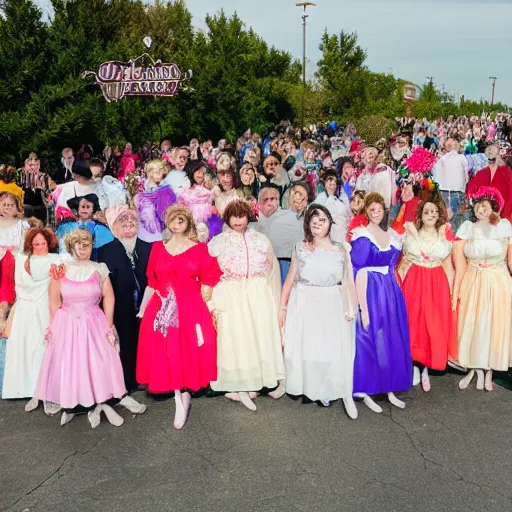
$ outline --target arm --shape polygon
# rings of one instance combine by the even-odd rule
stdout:
[[[455,266],[455,276],[452,294],[452,310],[456,311],[459,298],[460,286],[463,278],[467,270],[468,265],[466,258],[464,254],[464,247],[467,241],[465,240],[461,240],[454,243],[453,248],[453,255]]]
[[[345,253],[345,258],[344,273],[342,287],[342,294],[345,307],[345,317],[348,321],[352,321],[355,317],[358,305],[357,294],[355,286],[352,263],[351,262],[350,255],[346,247],[341,246]]]
[[[451,255],[444,260],[442,265],[443,269],[444,270],[448,280],[451,294],[453,293],[454,280],[455,276],[455,269],[454,269]]]
[[[57,310],[59,309],[61,305],[60,282],[60,280],[53,279],[50,281],[49,290],[50,316],[53,318]]]
[[[509,245],[507,251],[507,262],[510,270],[511,268],[512,270],[512,239],[510,239]]]
[[[103,301],[102,299],[103,309],[104,313],[108,321],[109,327],[113,328],[113,320],[115,299],[114,294],[113,288],[109,277],[106,277],[103,283],[102,291],[103,295]]]
[[[364,328],[367,329],[369,325],[369,315],[367,301],[367,295],[368,273],[366,269],[361,269],[357,275],[355,284],[356,288],[357,296],[358,301],[361,312],[361,318]]]
[[[279,318],[280,327],[283,328],[285,323],[287,309],[287,305],[292,288],[298,273],[298,266],[296,257],[296,253],[295,248],[292,253],[292,257],[291,262],[286,279],[283,285],[281,293],[280,305]]]

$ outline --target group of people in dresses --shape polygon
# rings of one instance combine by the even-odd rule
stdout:
[[[49,198],[55,208],[56,231],[44,227],[40,220],[23,216],[22,196],[0,191],[0,308],[5,356],[2,399],[28,398],[27,411],[36,409],[41,401],[47,414],[62,412],[62,425],[85,409],[92,427],[98,426],[102,412],[113,426],[124,422],[114,407],[121,406],[138,415],[146,409],[129,394],[144,387],[151,396],[175,394],[174,428],[182,429],[187,422],[193,393],[208,387],[254,412],[259,394],[276,400],[285,395],[327,407],[340,398],[350,419],[358,416],[355,398],[377,413],[383,411],[374,396],[385,395],[394,407],[406,407],[400,394],[419,382],[425,392],[431,389],[429,370],[445,370],[449,361],[468,372],[458,385],[465,390],[476,373],[478,389],[493,390],[493,373],[510,367],[512,304],[509,252],[512,228],[505,214],[510,201],[496,188],[482,182],[469,187],[466,217],[454,235],[448,221],[453,213],[433,179],[436,157],[427,149],[407,150],[396,137],[392,162],[384,163],[377,149],[352,140],[354,155],[337,156],[311,142],[294,147],[290,127],[280,127],[268,143],[245,133],[234,148],[208,146],[175,148],[162,144],[160,159],[150,155],[142,171],[131,147],[126,148],[117,168],[118,176],[103,176],[106,166],[99,161],[70,161],[71,181],[55,185]]]

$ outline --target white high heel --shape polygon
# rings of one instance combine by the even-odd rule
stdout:
[[[251,399],[248,392],[239,392],[240,401],[242,402],[245,407],[252,411],[256,411],[257,409],[256,405],[254,403]]]

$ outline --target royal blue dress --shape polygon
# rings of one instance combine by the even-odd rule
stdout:
[[[355,276],[365,268],[368,274],[366,295],[370,322],[367,330],[363,328],[360,312],[356,323],[356,353],[354,367],[354,381],[353,392],[371,395],[408,390],[412,384],[412,363],[409,338],[408,322],[404,297],[394,274],[394,270],[401,253],[401,242],[397,233],[390,229],[390,245],[383,250],[379,247],[368,229],[363,227],[353,231],[351,258]]]

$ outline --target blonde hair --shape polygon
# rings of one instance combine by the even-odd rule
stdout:
[[[79,228],[66,235],[64,240],[66,249],[68,253],[73,254],[75,244],[93,245],[93,236],[87,229]]]
[[[145,166],[145,170],[146,176],[156,167],[162,167],[163,169],[164,175],[167,174],[168,170],[167,166],[165,161],[161,159],[156,159],[149,161]]]
[[[221,173],[230,172],[235,173],[236,162],[235,158],[227,152],[220,152],[216,158],[216,167],[217,173]]]
[[[195,224],[191,210],[187,207],[183,205],[176,204],[168,207],[166,211],[164,220],[166,228],[169,229],[170,224],[176,217],[181,216],[185,218],[187,222],[187,228],[184,234],[189,235],[192,233],[196,232],[196,228]]]

